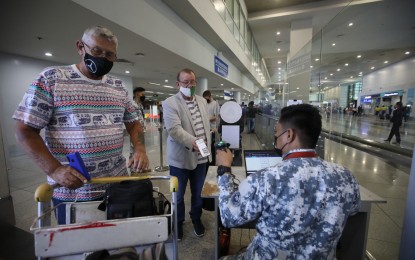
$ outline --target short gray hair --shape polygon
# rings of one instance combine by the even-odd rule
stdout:
[[[101,37],[106,39],[111,42],[115,43],[117,49],[118,45],[118,38],[108,29],[102,26],[93,26],[91,27],[86,29],[83,34],[82,39],[82,41],[87,42],[94,37]]]

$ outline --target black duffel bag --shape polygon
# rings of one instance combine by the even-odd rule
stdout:
[[[104,199],[98,208],[101,210],[106,211],[107,215],[107,219],[115,219],[137,217],[166,214],[166,207],[169,212],[170,210],[170,202],[166,199],[164,195],[158,192],[156,198],[153,197],[153,187],[152,183],[148,178],[143,180],[133,181],[124,181],[112,184],[107,188]]]

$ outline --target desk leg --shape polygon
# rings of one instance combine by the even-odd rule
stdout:
[[[215,259],[218,259],[219,257],[219,220],[219,214],[218,201],[218,197],[215,197],[214,202],[215,200],[215,212],[214,210],[215,216],[215,231],[214,229],[215,235]]]
[[[346,259],[365,259],[366,246],[369,222],[369,212],[359,212],[355,215],[349,217],[347,221],[341,237],[338,244],[337,251],[337,259],[341,260]]]

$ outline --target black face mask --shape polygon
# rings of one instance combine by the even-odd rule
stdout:
[[[210,99],[206,99],[208,104],[209,103],[212,101]]]
[[[140,102],[144,102],[145,98],[145,96],[140,96]]]
[[[274,137],[274,149],[277,155],[281,157],[283,154],[282,150],[288,143],[285,144],[281,149],[276,147],[277,141],[277,139],[281,136],[286,132],[288,131],[286,129],[284,132],[279,135]]]
[[[112,62],[107,59],[103,57],[95,57],[85,52],[84,61],[85,64],[87,68],[93,75],[98,76],[98,77],[103,76],[110,72],[113,66],[113,62]]]

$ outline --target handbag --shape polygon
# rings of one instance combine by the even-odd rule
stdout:
[[[124,181],[112,184],[108,187],[105,193],[104,200],[99,206],[98,209],[106,211],[107,219],[115,219],[147,216],[165,214],[166,210],[170,211],[171,204],[162,193],[153,190],[152,182],[148,179],[133,181]],[[156,192],[156,197],[152,197],[154,192]]]

